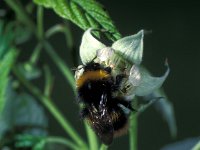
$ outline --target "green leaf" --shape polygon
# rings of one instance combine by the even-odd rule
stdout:
[[[52,9],[60,16],[71,21],[78,26],[84,30],[85,30],[91,27],[98,29],[103,29],[108,30],[110,34],[107,33],[108,37],[113,40],[119,39],[120,35],[113,23],[107,12],[104,10],[103,6],[94,0],[46,0],[34,0],[34,2],[47,8],[51,8]]]
[[[43,109],[31,95],[25,93],[19,94],[18,94],[14,91],[13,90],[11,86],[11,81],[6,91],[6,101],[4,109],[1,115],[0,116],[0,139],[6,132],[7,131],[14,131],[15,128],[21,128],[20,132],[22,133],[29,134],[33,135],[44,136],[47,134],[46,130],[48,125],[47,118],[45,114]]]
[[[16,57],[16,53],[15,49],[10,50],[7,54],[6,53],[2,60],[0,60],[0,113],[1,113],[4,107],[5,99],[5,95],[6,89],[8,82],[9,78],[9,74],[13,63]]]
[[[16,50],[13,48],[11,48],[11,43],[14,37],[12,33],[13,33],[10,27],[10,25],[5,26],[4,22],[0,20],[0,113],[1,113],[4,107],[5,99],[5,91],[8,83],[10,70],[11,70],[12,65],[14,62],[16,58],[17,54]]]
[[[18,148],[32,147],[42,140],[43,139],[46,137],[42,136],[38,136],[27,134],[19,134],[21,135],[16,135],[15,138],[16,143],[15,141],[15,147]]]
[[[7,25],[7,30],[6,32],[5,23],[4,25],[3,21],[0,20],[0,60],[3,59],[4,55],[9,51],[10,47],[12,41],[14,36],[13,35],[11,29],[8,27],[11,25]]]

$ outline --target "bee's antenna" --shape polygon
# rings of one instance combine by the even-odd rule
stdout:
[[[70,69],[73,71],[75,71],[79,68],[74,67]]]
[[[72,71],[75,71],[80,70],[84,68],[84,66],[80,65],[81,66],[71,68]]]
[[[151,30],[144,30],[144,34],[147,35],[152,34],[154,32]]]

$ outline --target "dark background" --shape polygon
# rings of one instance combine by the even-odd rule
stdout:
[[[163,64],[165,59],[167,58],[171,69],[170,75],[169,76],[164,84],[164,89],[174,106],[176,119],[177,121],[178,134],[176,139],[171,138],[167,125],[157,111],[152,107],[148,109],[140,116],[138,127],[138,144],[139,150],[157,150],[167,144],[191,137],[196,137],[200,135],[200,97],[199,93],[200,75],[200,69],[199,65],[200,61],[200,8],[200,2],[181,3],[171,2],[147,2],[139,3],[128,0],[120,1],[113,1],[101,0],[100,2],[105,6],[120,32],[121,32],[123,36],[134,34],[142,29],[152,30],[152,34],[145,36],[144,45],[144,51],[143,64],[154,74],[160,76],[164,70]],[[78,108],[74,100],[72,93],[69,93],[69,88],[63,81],[64,79],[58,71],[55,82],[57,82],[53,96],[60,108],[74,125],[77,130],[84,136],[85,135],[82,122],[78,118]],[[124,136],[115,140],[110,149],[128,149],[128,137]],[[76,26],[72,25],[74,40],[75,38],[76,48],[78,49],[83,31]],[[72,64],[66,53],[61,50],[65,49],[62,37],[57,37],[57,39],[51,42],[60,42],[60,53],[68,64]],[[54,121],[54,119],[50,119],[50,128],[52,133],[57,135],[64,134],[62,129]],[[58,18],[52,11],[46,11],[46,24],[52,24]]]
[[[174,106],[178,130],[177,140],[182,140],[186,138],[200,135],[200,97],[199,93],[200,75],[200,49],[199,45],[200,41],[200,3],[190,2],[181,3],[175,2],[152,2],[152,1],[140,3],[129,1],[123,1],[123,3],[116,0],[113,5],[111,1],[102,1],[102,2],[110,13],[117,26],[123,35],[126,35],[134,33],[141,29],[152,30],[152,34],[145,37],[144,46],[144,60],[143,64],[154,73],[158,75],[162,67],[164,60],[167,56],[171,70],[170,74],[164,85],[164,89]],[[145,112],[139,119],[138,141],[140,150],[156,150],[166,144],[174,141],[170,137],[166,123],[162,119],[152,107]]]
[[[199,92],[200,76],[200,69],[199,65],[200,61],[200,6],[200,2],[192,2],[188,3],[184,2],[154,2],[152,1],[139,3],[130,0],[118,1],[99,0],[105,6],[120,32],[124,36],[134,34],[142,29],[152,30],[152,34],[146,35],[144,42],[144,51],[143,64],[155,75],[161,75],[164,71],[163,63],[167,57],[171,70],[170,74],[163,86],[169,98],[174,105],[176,120],[177,122],[178,134],[176,139],[171,139],[167,124],[164,121],[159,113],[152,107],[148,108],[139,118],[138,129],[138,144],[139,150],[157,150],[167,144],[191,137],[196,137],[200,135],[200,96]],[[85,132],[83,124],[78,117],[78,106],[75,101],[75,98],[70,88],[66,83],[64,78],[56,67],[44,54],[43,57],[43,61],[47,61],[50,66],[55,77],[55,83],[52,97],[57,105],[82,136],[85,136]],[[56,47],[58,52],[70,67],[75,67],[71,60],[69,57],[69,53],[66,49],[64,36],[57,35],[50,40]],[[62,22],[62,19],[57,16],[52,10],[45,10],[45,27],[47,28],[53,24]],[[50,134],[66,136],[63,130],[50,114],[49,123]],[[124,136],[114,141],[110,149],[128,149],[128,136]],[[80,44],[83,31],[74,25],[70,24],[73,32],[73,36],[76,44],[75,47],[77,51]],[[34,43],[30,42],[28,45],[27,50],[31,47],[35,47]],[[26,53],[23,58],[27,58]]]
[[[177,123],[178,131],[177,140],[182,140],[189,137],[199,136],[200,132],[200,98],[199,94],[200,74],[200,49],[199,45],[200,41],[200,3],[191,2],[186,3],[170,2],[152,2],[152,1],[140,3],[129,1],[123,1],[123,3],[116,0],[113,5],[111,1],[101,1],[103,3],[110,13],[117,26],[123,35],[126,35],[134,33],[141,29],[152,30],[152,34],[145,37],[144,46],[144,60],[143,64],[154,73],[158,75],[162,67],[164,60],[167,56],[171,70],[170,74],[164,85],[164,88],[169,98],[173,102]],[[166,123],[162,119],[152,107],[145,112],[139,119],[139,127],[138,134],[139,150],[156,150],[166,144],[174,141],[170,137]]]

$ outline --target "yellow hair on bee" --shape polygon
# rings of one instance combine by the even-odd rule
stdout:
[[[77,79],[76,84],[76,85],[78,88],[82,86],[86,81],[91,80],[97,80],[110,77],[110,74],[103,70],[98,70],[94,71],[89,71],[85,72]]]

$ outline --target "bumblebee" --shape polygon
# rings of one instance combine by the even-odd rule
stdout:
[[[78,102],[83,104],[80,114],[81,118],[87,121],[104,144],[109,145],[112,143],[114,137],[119,136],[123,134],[127,131],[128,123],[128,116],[123,109],[123,107],[127,109],[131,111],[135,110],[131,107],[130,101],[125,100],[125,98],[118,96],[115,93],[119,91],[120,85],[125,76],[124,74],[120,74],[115,76],[112,75],[112,68],[104,66],[98,63],[92,61],[83,66],[77,69],[81,69],[83,71],[79,75],[76,80],[76,84],[78,95]]]

